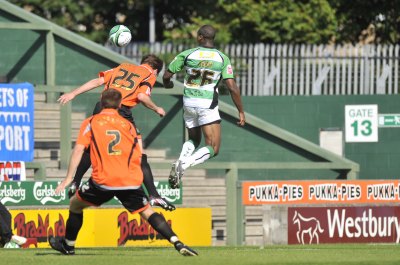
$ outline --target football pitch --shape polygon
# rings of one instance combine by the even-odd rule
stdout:
[[[155,248],[147,247],[92,248],[80,248],[76,249],[76,255],[72,256],[65,256],[51,249],[0,249],[0,264],[5,264],[12,265],[16,264],[33,265],[48,265],[46,264],[69,265],[77,264],[84,265],[94,265],[111,264],[116,265],[135,264],[158,265],[194,265],[199,264],[213,265],[217,264],[226,265],[239,265],[247,264],[251,265],[272,264],[338,264],[342,265],[349,264],[400,264],[400,246],[392,244],[381,244],[377,245],[365,244],[346,244],[344,245],[323,245],[289,246],[243,247],[201,247],[195,248],[200,254],[196,257],[186,257],[182,256],[172,247],[159,247]]]

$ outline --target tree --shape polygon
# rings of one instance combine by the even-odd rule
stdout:
[[[359,0],[354,0],[350,1],[344,0],[331,0],[330,2],[332,7],[336,10],[336,15],[338,22],[337,42],[345,42],[358,43],[366,34],[373,34],[374,36],[373,43],[390,43],[394,44],[400,42],[400,0],[371,0],[367,1]],[[366,32],[368,28],[372,32]]]
[[[99,43],[104,43],[107,39],[109,30],[116,24],[125,24],[131,29],[134,41],[149,41],[149,7],[152,2],[155,8],[156,34],[156,41],[194,42],[197,29],[202,25],[211,23],[218,31],[216,42],[221,44],[232,43],[253,43],[257,42],[278,43],[326,43],[333,41],[340,43],[358,43],[367,28],[375,33],[374,43],[398,43],[400,39],[400,0],[295,0],[199,0],[195,1],[179,0],[127,0],[123,1],[115,0],[8,0],[34,13]]]
[[[140,1],[128,0],[124,1],[110,0],[106,1],[102,0],[82,0],[78,1],[72,0],[59,0],[55,1],[49,0],[11,0],[9,1],[24,8],[61,26],[84,36],[96,42],[103,43],[108,39],[108,32],[115,24],[129,24],[134,36],[139,36],[148,34],[148,30],[143,31],[143,26],[139,22],[144,20],[148,15],[145,11],[147,7],[146,1]]]

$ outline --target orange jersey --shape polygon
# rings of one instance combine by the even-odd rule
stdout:
[[[92,174],[92,178],[94,182],[104,189],[113,190],[135,189],[139,188],[143,181],[143,174],[141,168],[141,157],[142,153],[137,141],[137,136],[135,128],[130,122],[119,115],[116,109],[104,109],[98,114],[87,119],[82,123],[76,143],[84,145],[86,147],[90,146],[90,156],[93,169]]]
[[[115,68],[99,73],[99,77],[104,77],[105,89],[112,88],[117,90],[121,92],[122,96],[122,104],[129,107],[133,107],[139,103],[137,96],[140,92],[150,96],[152,87],[153,87],[156,81],[156,76],[155,71],[149,65],[145,64],[139,65],[135,65],[128,63],[123,63]]]

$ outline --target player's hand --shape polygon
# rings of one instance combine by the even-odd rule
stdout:
[[[172,204],[170,203],[165,199],[161,197],[154,197],[150,196],[150,204],[152,207],[157,206],[162,208],[167,211],[173,211],[177,208]]]
[[[62,95],[61,95],[57,101],[61,104],[63,105],[72,100],[76,97],[75,96],[73,93],[66,93]]]
[[[56,196],[57,195],[61,193],[71,182],[72,181],[68,179],[64,179],[57,187],[55,191]]]
[[[243,127],[245,124],[246,123],[245,116],[244,112],[239,112],[239,121],[237,122],[238,126],[239,126]]]
[[[157,107],[155,111],[160,117],[164,117],[166,113],[164,109],[160,107]]]
[[[164,87],[168,89],[175,87],[174,86],[174,84],[172,80],[169,80],[169,82],[164,82]]]

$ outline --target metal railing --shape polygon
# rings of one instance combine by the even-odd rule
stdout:
[[[241,90],[243,95],[352,95],[375,94],[399,94],[400,68],[400,45],[321,45],[269,44],[259,43],[255,44],[233,44],[217,47],[230,57],[235,73],[235,78]],[[196,47],[192,45],[175,45],[171,43],[143,43],[133,42],[126,47],[113,49],[123,55],[137,61],[145,54],[150,52],[162,56],[168,64],[175,55],[186,49]],[[182,80],[182,74],[178,74],[178,80]]]

